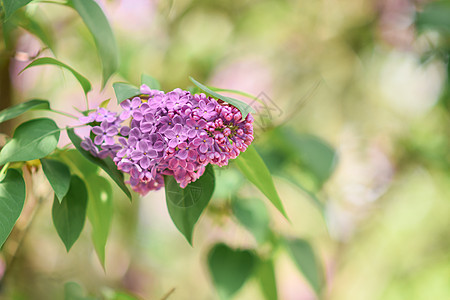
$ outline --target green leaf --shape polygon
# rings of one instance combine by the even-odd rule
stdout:
[[[49,57],[43,57],[35,60],[25,67],[21,72],[22,72],[31,67],[42,65],[54,65],[62,67],[66,69],[71,72],[78,81],[82,87],[86,95],[92,88],[90,83],[89,80],[76,71],[71,67],[53,58]]]
[[[113,197],[113,192],[109,181],[99,175],[93,174],[89,174],[85,179],[87,186],[89,198],[87,213],[90,222],[92,226],[92,238],[95,250],[104,269],[105,267],[105,249],[111,225],[113,210],[113,205],[112,201]]]
[[[71,179],[69,191],[63,199],[61,203],[55,198],[53,203],[52,212],[53,222],[58,234],[65,245],[67,253],[80,235],[85,223],[86,211],[88,200],[88,193],[85,184],[81,178],[75,175],[72,175]]]
[[[287,246],[292,257],[295,263],[298,268],[302,273],[306,279],[311,285],[317,295],[321,295],[320,294],[324,285],[324,276],[321,267],[312,247],[306,240],[300,239],[295,239],[286,241]]]
[[[15,118],[26,112],[30,110],[38,110],[40,109],[45,110],[49,110],[50,108],[49,101],[45,100],[34,99],[32,100],[15,105],[1,111],[0,112],[0,123],[4,122],[11,119]]]
[[[34,119],[21,124],[16,129],[11,140],[4,146],[0,153],[0,166],[8,162],[26,161],[43,158],[52,152],[56,148],[60,134],[60,130],[52,119],[45,118],[38,119]]]
[[[174,176],[164,176],[166,201],[169,213],[175,225],[178,229],[192,246],[192,237],[194,227],[200,216],[210,200],[214,190],[215,182],[214,172],[211,165],[207,165],[204,174],[197,180],[189,184],[183,190],[179,185],[173,177]]]
[[[306,167],[315,177],[317,179],[320,186],[330,177],[334,170],[337,162],[337,155],[333,148],[329,146],[326,142],[312,135],[306,135],[296,134],[289,130],[285,130],[283,131],[286,141],[290,144],[292,148],[296,150],[297,156],[301,163],[301,167]]]
[[[3,19],[4,23],[15,11],[31,2],[31,0],[3,0],[1,1],[3,8],[3,10],[5,14],[4,21]]]
[[[98,298],[86,297],[84,296],[84,292],[83,289],[78,283],[74,282],[66,282],[64,286],[64,300],[95,300]]]
[[[288,217],[285,211],[282,203],[275,188],[271,175],[264,162],[254,147],[250,145],[245,152],[242,153],[234,160],[241,171],[247,178],[251,182],[263,193],[284,216],[288,219]]]
[[[72,128],[67,128],[67,132],[70,139],[77,150],[86,158],[91,162],[95,164],[104,170],[114,181],[122,190],[131,201],[132,197],[131,194],[124,182],[124,178],[123,173],[119,171],[114,163],[111,158],[101,159],[97,157],[92,156],[88,151],[84,150],[81,146],[81,138],[77,136]]]
[[[17,13],[15,18],[12,18],[16,24],[35,36],[41,40],[48,48],[54,52],[54,41],[52,33],[50,31],[51,26],[48,24],[40,24],[39,19],[32,16],[23,12],[19,11],[21,13]],[[35,13],[35,16],[38,17],[43,14]]]
[[[151,76],[144,74],[142,74],[141,77],[141,84],[145,84],[146,85],[152,89],[159,90],[161,89],[160,83],[154,78]]]
[[[258,199],[254,198],[245,199],[237,198],[233,198],[231,203],[232,207],[233,214],[242,225],[252,233],[258,243],[262,243],[266,241],[269,231],[269,224],[270,218],[266,207],[263,202]]]
[[[441,31],[445,33],[450,33],[450,1],[446,0],[439,1],[434,1],[429,3],[424,7],[423,11],[416,15],[416,25],[420,30],[429,28]]]
[[[278,300],[276,280],[274,267],[272,258],[268,260],[260,261],[257,268],[256,275],[260,285],[260,287],[266,300]]]
[[[117,43],[110,25],[104,13],[97,3],[93,0],[69,0],[67,3],[77,11],[93,36],[98,52],[98,54],[101,60],[103,69],[103,81],[102,86],[104,87],[112,74],[115,73],[119,65],[119,56]]]
[[[236,107],[241,112],[243,119],[249,114],[247,113],[254,113],[255,111],[251,106],[239,100],[229,97],[224,96],[217,93],[210,89],[206,86],[200,83],[193,78],[189,77],[190,80],[199,88],[206,93],[210,95],[215,98],[223,100],[223,101],[232,105]]]
[[[63,162],[52,159],[40,159],[43,171],[54,191],[56,196],[60,203],[64,197],[68,192],[71,180],[71,176],[69,167]]]
[[[4,178],[0,178],[0,247],[2,247],[10,233],[22,211],[24,204],[26,193],[26,189],[24,180],[20,172],[15,169],[8,169]]]
[[[115,92],[118,104],[119,104],[125,100],[141,94],[140,89],[134,86],[127,83],[119,82],[117,82],[112,84]]]
[[[74,149],[69,149],[58,153],[58,157],[62,160],[68,165],[69,165],[71,170],[75,172],[79,176],[85,178],[92,174],[97,174],[99,169],[97,165],[90,161],[81,154],[78,150]]]
[[[230,299],[244,284],[249,277],[253,273],[256,261],[256,258],[254,254],[248,250],[234,250],[224,244],[216,244],[210,251],[208,255],[208,267],[214,284],[221,299]]]

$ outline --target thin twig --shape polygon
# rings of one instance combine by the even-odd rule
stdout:
[[[160,299],[162,300],[167,300],[171,294],[175,291],[175,287],[173,288],[167,293],[163,296],[164,297]]]

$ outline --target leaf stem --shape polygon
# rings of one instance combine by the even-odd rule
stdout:
[[[57,114],[63,115],[70,118],[78,120],[79,119],[75,116],[71,114],[64,112],[52,109],[48,110],[50,111]]]
[[[10,162],[6,163],[3,167],[0,172],[0,178],[2,178],[4,174],[5,174],[10,164]]]

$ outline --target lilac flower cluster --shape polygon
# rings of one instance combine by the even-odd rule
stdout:
[[[249,113],[244,120],[237,108],[220,100],[216,100],[203,94],[195,94],[179,89],[166,93],[141,85],[141,96],[126,100],[120,104],[123,110],[119,115],[103,108],[99,108],[85,117],[79,118],[82,122],[93,126],[90,137],[84,139],[81,145],[84,149],[101,158],[112,157],[119,170],[130,174],[129,182],[134,190],[142,194],[159,189],[164,185],[163,175],[172,175],[182,188],[199,178],[205,172],[205,166],[209,163],[221,166],[227,165],[229,159],[234,159],[250,145],[253,140],[253,118]]]

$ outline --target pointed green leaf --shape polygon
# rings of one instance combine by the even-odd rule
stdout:
[[[113,211],[113,202],[112,204],[113,194],[111,186],[108,180],[96,174],[90,174],[84,179],[87,185],[89,200],[87,214],[92,227],[92,238],[95,250],[104,269],[105,267],[105,248],[110,229]]]
[[[58,234],[65,245],[67,252],[69,251],[72,246],[79,237],[84,226],[86,214],[86,209],[88,201],[88,195],[85,183],[83,181],[79,176],[72,175],[69,191],[63,199],[61,203],[55,197],[52,209],[52,214],[53,222]]]
[[[141,94],[140,89],[130,84],[121,82],[117,82],[113,84],[113,86],[117,99],[117,103],[119,104],[125,100]]]
[[[152,89],[159,90],[161,89],[160,83],[154,78],[151,76],[144,74],[142,74],[141,77],[141,84],[145,84],[146,85]]]
[[[190,80],[199,88],[206,93],[210,95],[215,98],[223,100],[223,101],[232,105],[236,107],[241,113],[243,118],[245,118],[248,114],[249,113],[253,113],[256,111],[249,105],[239,100],[229,97],[221,95],[208,88],[208,87],[200,83],[193,78],[189,77]]]
[[[4,20],[5,21],[17,10],[22,7],[28,4],[32,0],[3,0],[1,1],[3,9],[5,15]]]
[[[258,281],[259,281],[260,287],[266,300],[278,300],[276,280],[274,267],[273,260],[269,259],[270,260],[264,260],[259,262],[258,267],[256,273]]]
[[[256,261],[256,258],[254,254],[248,250],[234,250],[224,244],[216,244],[210,251],[208,255],[208,267],[217,291],[221,299],[230,299],[244,284],[249,277],[253,273]]]
[[[50,108],[49,101],[45,100],[34,99],[32,100],[15,105],[1,111],[0,112],[0,123],[4,122],[11,119],[15,118],[26,112],[30,110],[38,110],[40,109],[45,110],[49,110]]]
[[[60,136],[60,130],[52,119],[45,118],[34,119],[21,124],[16,129],[11,140],[3,147],[0,153],[0,165],[10,162],[25,161],[43,158],[55,150]]]
[[[78,81],[82,87],[86,95],[92,88],[90,83],[89,80],[82,75],[66,64],[59,61],[53,58],[49,57],[43,57],[35,60],[25,67],[21,72],[22,72],[31,67],[42,65],[54,65],[62,67],[66,69],[71,72]]]
[[[269,231],[269,224],[270,218],[266,207],[263,202],[258,199],[254,198],[245,199],[239,198],[232,198],[232,210],[234,215],[243,226],[252,233],[258,243],[263,243],[267,239]]]
[[[13,228],[23,208],[26,194],[26,189],[24,180],[20,172],[14,169],[8,169],[4,178],[0,178],[0,247],[2,247]]]
[[[247,178],[251,182],[263,193],[284,216],[288,219],[288,218],[281,201],[275,188],[271,175],[264,162],[254,147],[250,145],[245,152],[241,153],[235,161],[237,165],[241,171]]]
[[[81,138],[77,136],[72,128],[67,128],[67,132],[70,139],[77,150],[86,158],[91,162],[102,168],[114,181],[122,190],[131,201],[131,194],[124,182],[124,178],[123,173],[119,171],[114,163],[111,158],[101,159],[97,157],[92,156],[88,151],[84,150],[81,146]]]
[[[189,184],[183,190],[179,185],[173,177],[174,176],[164,176],[166,201],[169,213],[175,225],[178,229],[192,246],[192,240],[193,230],[195,225],[203,211],[208,204],[214,191],[215,181],[214,172],[211,165],[207,165],[204,174],[197,180]]]
[[[315,254],[313,249],[307,240],[300,239],[296,239],[292,240],[288,240],[286,243],[290,253],[296,265],[306,279],[311,285],[318,296],[321,292],[324,285],[324,277],[322,269],[320,264]]]
[[[99,169],[97,165],[90,161],[81,154],[78,150],[74,149],[69,149],[58,153],[58,157],[66,163],[74,173],[81,177],[85,178],[93,174],[97,174]]]
[[[450,1],[446,0],[442,0],[438,1],[433,1],[426,4],[423,10],[416,14],[416,25],[419,30],[428,29],[432,29],[436,30],[441,31],[446,34],[450,33],[450,20],[449,16],[450,12]]]
[[[60,203],[65,195],[66,195],[69,189],[70,184],[71,180],[71,176],[69,167],[65,164],[63,162],[52,159],[41,159],[41,162],[43,171],[54,191],[56,196]]]
[[[103,71],[103,81],[102,86],[104,87],[112,74],[115,73],[119,65],[119,56],[117,43],[110,25],[105,15],[99,5],[93,0],[69,0],[68,4],[76,10],[83,20],[93,37],[102,63]]]

